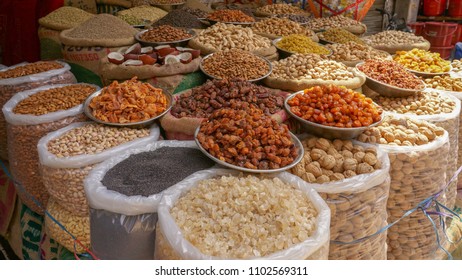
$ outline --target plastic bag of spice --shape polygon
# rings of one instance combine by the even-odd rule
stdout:
[[[75,83],[76,81],[75,77],[70,71],[70,67],[68,64],[58,61],[48,62],[23,63],[9,67],[0,70],[0,77],[8,74],[10,78],[0,78],[0,107],[3,107],[7,101],[17,93],[23,91],[47,85]],[[6,122],[2,113],[0,116],[0,159],[8,160],[7,149],[7,143]]]
[[[142,147],[158,140],[160,133],[159,125],[155,124],[148,128],[129,128],[105,126],[90,122],[75,123],[53,132],[40,139],[37,146],[40,162],[41,178],[50,196],[65,209],[78,216],[88,216],[88,206],[84,189],[83,181],[95,165],[109,158],[117,155],[130,148]]]
[[[130,149],[119,155],[113,157],[95,166],[84,181],[85,190],[90,208],[90,216],[92,249],[100,259],[153,259],[156,234],[157,208],[164,189],[173,185],[197,171],[209,168],[216,164],[202,154],[193,141],[158,141],[142,148]]]
[[[175,259],[194,260],[217,259],[327,259],[329,248],[329,235],[330,211],[327,205],[312,187],[298,177],[285,172],[272,175],[257,177],[253,175],[240,177],[240,171],[224,169],[213,169],[199,172],[172,187],[164,193],[158,208],[159,218],[156,240],[155,259]],[[205,214],[200,217],[188,217],[191,213],[186,209],[197,206]],[[307,226],[294,228],[283,221],[277,221],[278,217],[296,220],[295,224],[303,224]],[[251,223],[248,216],[258,212],[258,216]],[[235,199],[240,201],[239,206],[230,208]],[[201,236],[210,236],[211,240],[199,240]],[[216,205],[224,209],[210,211]],[[189,229],[186,231],[178,225],[184,225]],[[267,222],[268,217],[273,217],[274,221]],[[208,193],[208,186],[214,192]],[[191,241],[191,236],[198,239]],[[199,206],[195,203],[202,200]],[[212,224],[209,220],[213,220],[216,224]],[[252,186],[252,190],[247,189]]]
[[[291,169],[291,173],[300,177],[305,180],[309,179],[310,186],[315,189],[326,202],[331,211],[331,224],[330,229],[331,241],[328,259],[345,260],[387,260],[386,231],[357,243],[347,244],[335,243],[339,242],[351,242],[374,234],[387,225],[387,203],[390,185],[390,177],[389,173],[390,163],[386,153],[372,145],[350,140],[336,140],[332,142],[325,139],[302,134],[301,138],[305,149],[305,157],[298,165]],[[320,171],[324,174],[331,174],[328,182],[320,183],[312,182],[307,176],[317,176]],[[344,178],[343,174],[351,171],[356,172],[350,177]],[[361,165],[373,166],[366,171],[361,171]],[[314,163],[320,163],[320,170],[313,170]],[[349,166],[353,162],[353,167],[347,169],[347,161]],[[335,172],[343,176],[335,178]],[[327,156],[317,157],[323,154],[323,150]],[[325,160],[331,155],[330,162]]]
[[[19,196],[25,205],[43,216],[43,209],[36,204],[35,199],[45,208],[49,195],[42,182],[39,170],[39,160],[37,146],[40,139],[48,133],[64,127],[71,123],[85,120],[82,104],[87,96],[100,89],[96,86],[87,84],[73,84],[69,85],[60,85],[46,86],[18,93],[3,106],[3,113],[8,124],[7,128],[8,134],[8,151],[11,170]]]
[[[226,103],[222,96],[226,99],[231,99],[225,97],[227,93],[234,89],[230,86],[225,90],[221,90],[214,92],[210,92],[208,88],[211,84],[218,84],[221,82],[213,82],[209,81],[204,85],[188,90],[179,93],[174,96],[174,112],[170,111],[162,117],[160,123],[166,134],[166,138],[170,140],[193,140],[195,131],[206,118],[206,116],[201,117],[187,116],[181,116],[182,112],[190,111],[188,115],[194,114],[195,108],[205,111],[205,108],[213,109],[217,106],[214,102]],[[274,96],[274,100],[272,104],[278,106],[279,99],[279,109],[268,113],[281,124],[289,118],[286,112],[283,108],[283,99],[290,94],[283,91],[265,88],[259,86],[260,90],[266,93],[256,93],[258,99],[262,100],[266,98],[270,95]],[[241,96],[236,96],[235,100],[240,100],[242,96],[249,97],[251,92],[250,90],[243,90]],[[182,97],[186,97],[191,95],[198,102],[191,103],[186,99],[181,102]],[[254,87],[256,86],[246,82],[248,86]],[[263,106],[259,108],[265,109],[264,102],[261,102]],[[216,94],[216,98],[211,98],[212,94]],[[213,88],[217,91],[217,86]],[[252,90],[252,95],[256,92]],[[238,88],[242,89],[242,85]]]
[[[400,218],[407,212],[429,197],[443,190],[446,183],[446,171],[448,167],[449,139],[447,131],[424,144],[413,146],[400,146],[395,143],[378,145],[379,149],[387,153],[390,160],[390,174],[391,180],[389,197],[387,202],[388,222],[392,223]],[[387,238],[388,250],[387,259],[433,259],[437,245],[436,234],[432,224],[421,211],[418,210],[388,229]],[[441,240],[445,240],[438,220],[438,216],[431,216],[439,233]],[[442,193],[437,200],[444,204],[445,198]],[[418,126],[418,130],[425,131],[431,127]],[[388,131],[393,131],[392,126],[388,125]]]

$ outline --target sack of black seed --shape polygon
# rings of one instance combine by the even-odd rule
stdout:
[[[157,218],[157,208],[164,190],[188,177],[198,171],[214,167],[214,162],[204,156],[193,141],[160,141],[148,145],[144,148],[132,149],[120,155],[107,160],[94,167],[87,177],[84,182],[85,191],[90,208],[90,224],[91,248],[99,259],[112,259],[131,260],[154,259],[155,237]]]

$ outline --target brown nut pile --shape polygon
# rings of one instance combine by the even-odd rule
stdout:
[[[188,39],[192,37],[192,35],[185,31],[185,30],[167,25],[160,25],[162,26],[155,27],[143,33],[140,37],[143,41],[152,42],[167,42],[178,41]]]
[[[222,80],[209,80],[204,85],[193,88],[191,92],[183,94],[177,99],[170,112],[174,116],[178,118],[187,117],[207,118],[211,116],[212,112],[221,108],[236,108],[243,102],[251,103],[257,106],[267,115],[273,114],[283,109],[284,99],[283,97],[271,93],[269,89],[246,81],[238,80],[232,80],[224,79]]]
[[[369,129],[359,135],[357,139],[362,142],[368,143],[392,145],[393,146],[416,146],[428,144],[436,138],[444,134],[444,129],[426,121],[422,121],[409,118],[403,119],[397,119],[390,116],[386,116],[380,125]]]
[[[314,35],[313,31],[300,25],[300,24],[287,18],[281,18],[273,17],[271,18],[267,18],[260,21],[252,25],[252,30],[257,33],[269,34],[276,36],[285,36],[293,34],[300,34],[309,36],[309,37]]]
[[[67,110],[83,103],[89,95],[96,91],[97,87],[84,84],[75,84],[62,87],[53,88],[39,92],[19,102],[13,110],[14,114],[30,114],[38,116],[62,110]]]
[[[245,27],[229,24],[217,23],[199,33],[195,40],[199,43],[203,44],[206,47],[219,50],[229,50],[233,48],[249,51],[253,51],[264,48],[271,48],[271,41],[267,38],[261,36],[254,33],[251,28],[243,28]]]
[[[318,18],[313,19],[307,23],[307,27],[313,30],[321,30],[333,28],[344,28],[348,26],[357,25],[361,25],[361,23],[360,22],[350,18],[348,18],[342,15],[337,15],[337,16]]]
[[[313,79],[334,80],[348,80],[355,77],[353,73],[342,63],[331,60],[324,60],[321,56],[314,54],[294,54],[287,58],[277,61],[273,63],[273,70],[269,77],[293,80],[301,80],[305,79],[309,80]]]
[[[434,89],[450,91],[462,92],[462,78],[454,78],[449,75],[443,75],[441,76],[434,76],[433,78],[429,78],[423,79],[427,87],[434,88]]]
[[[376,170],[381,168],[381,163],[377,157],[377,152],[375,148],[366,148],[362,146],[353,144],[350,140],[330,140],[322,138],[313,137],[302,141],[305,152],[302,161],[290,170],[291,173],[300,177],[310,183],[317,183],[321,184],[341,180],[362,174],[372,173]]]
[[[241,78],[245,80],[253,80],[261,77],[269,73],[270,67],[268,63],[263,59],[247,51],[236,49],[230,49],[232,50],[223,51],[215,53],[201,62],[203,70],[208,74],[216,78],[222,79],[225,78]]]
[[[298,7],[288,4],[282,3],[278,3],[280,4],[275,4],[267,5],[257,8],[256,11],[261,13],[273,15],[284,14],[302,14],[307,13],[306,11]]]
[[[59,63],[51,61],[38,61],[40,62],[31,63],[13,68],[5,71],[0,71],[0,79],[5,79],[16,78],[40,73],[52,70],[57,69],[63,68],[63,65]]]
[[[346,43],[353,42],[362,45],[366,44],[359,38],[359,37],[348,31],[342,28],[338,27],[339,28],[332,28],[327,30],[323,32],[317,33],[317,34],[319,38],[329,42],[336,43],[344,44]]]
[[[373,46],[376,45],[389,45],[391,46],[407,44],[423,43],[427,41],[421,36],[416,36],[415,34],[407,32],[392,30],[387,31],[383,31],[370,36],[365,39],[366,43]]]
[[[403,66],[393,61],[373,60],[366,60],[364,64],[358,66],[358,69],[364,73],[371,78],[380,82],[385,83],[397,87],[405,89],[419,89],[423,90],[425,86],[419,78],[406,70]]]
[[[218,10],[214,11],[209,14],[208,13],[207,19],[220,22],[255,22],[254,18],[246,14],[242,11],[238,10],[225,9],[223,10]]]
[[[451,98],[443,96],[437,92],[422,92],[406,97],[398,98],[394,98],[379,96],[373,100],[379,105],[382,106],[383,110],[390,111],[401,114],[431,115],[450,113],[454,111],[456,107],[456,103]]]
[[[329,60],[330,59],[341,62],[346,61],[359,61],[371,59],[386,59],[390,57],[388,53],[375,49],[369,46],[363,44],[359,44],[355,42],[350,42],[343,44],[329,44],[324,47],[330,49],[333,53],[329,56]]]
[[[206,123],[202,123],[197,138],[203,148],[216,158],[227,163],[250,169],[257,169],[264,170],[281,168],[292,163],[298,155],[298,150],[293,142],[287,126],[278,124],[276,120],[264,115],[262,111],[254,106],[247,103],[237,109],[226,108],[215,111]]]

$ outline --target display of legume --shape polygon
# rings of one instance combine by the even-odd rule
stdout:
[[[172,147],[164,147],[151,151],[132,155],[109,170],[103,178],[102,183],[110,190],[129,196],[139,195],[144,196],[148,196],[159,193],[181,181],[188,176],[198,171],[210,168],[215,164],[198,150],[194,148]]]
[[[343,44],[329,44],[325,47],[333,52],[328,58],[340,62],[344,62],[361,61],[371,59],[381,59],[379,60],[391,59],[391,56],[387,53],[383,51],[377,50],[369,46],[363,44],[359,44],[355,42],[350,42]]]
[[[169,42],[182,40],[187,39],[192,37],[192,35],[182,29],[173,27],[168,25],[163,25],[154,27],[141,35],[140,38],[145,41],[150,42]]]
[[[326,30],[332,28],[344,28],[349,26],[360,25],[362,24],[360,22],[342,15],[338,15],[336,16],[327,17],[315,18],[313,19],[307,23],[307,27],[313,30]]]
[[[257,33],[273,35],[278,37],[283,36],[294,34],[300,34],[310,36],[314,35],[313,31],[287,18],[282,18],[270,17],[272,18],[267,18],[257,22],[251,26],[253,31]]]
[[[31,63],[23,65],[4,71],[0,71],[0,79],[5,79],[16,78],[40,73],[56,69],[59,69],[63,68],[63,65],[59,63],[51,61],[41,61],[37,62]]]
[[[239,10],[223,9],[225,10],[217,10],[208,14],[207,19],[220,22],[255,22],[255,19],[252,17]]]
[[[143,5],[139,6],[133,7],[129,9],[125,9],[118,12],[117,13],[118,16],[129,16],[134,17],[138,19],[152,21],[156,21],[162,18],[167,15],[167,12],[159,8],[147,5]]]
[[[402,65],[406,68],[412,70],[420,72],[433,73],[449,72],[451,68],[450,61],[445,60],[441,58],[439,53],[427,51],[419,49],[413,49],[410,51],[397,51],[394,60]]]
[[[115,16],[108,14],[99,14],[82,23],[69,31],[66,35],[69,37],[77,39],[107,39],[126,38],[133,37],[138,31],[130,25],[123,20]]]
[[[258,8],[257,7],[256,11],[259,12],[272,15],[283,14],[304,14],[308,12],[300,8],[289,4],[283,3],[279,3],[277,4],[266,5]]]
[[[425,86],[420,79],[411,73],[406,70],[403,66],[393,61],[373,60],[366,60],[364,64],[358,66],[358,69],[364,73],[371,78],[380,82],[385,83],[397,87],[405,89],[420,89],[424,90]]]
[[[323,125],[345,128],[368,126],[376,122],[380,121],[382,112],[381,108],[373,104],[372,100],[359,93],[347,88],[330,85],[326,86],[317,86],[307,89],[291,98],[288,102],[291,112],[303,119]]]
[[[312,53],[317,54],[324,54],[326,55],[330,53],[328,49],[312,41],[312,39],[304,35],[298,34],[291,34],[293,35],[284,36],[281,40],[277,42],[276,46],[281,49],[287,51],[302,54],[308,54]]]
[[[81,9],[75,7],[69,6],[63,6],[46,15],[46,16],[42,17],[38,20],[39,24],[48,27],[55,29],[59,27],[58,31],[59,30],[69,29],[74,27],[91,18],[94,17],[94,14],[89,13]]]

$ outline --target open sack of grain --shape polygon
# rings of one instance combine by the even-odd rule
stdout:
[[[243,175],[238,171],[226,169],[213,169],[199,172],[165,191],[158,207],[159,218],[156,238],[155,259],[209,260],[216,259],[328,259],[330,211],[327,205],[311,186],[296,176],[285,172],[267,176]]]
[[[85,190],[90,208],[91,242],[92,249],[100,259],[121,259],[126,260],[153,259],[156,235],[157,209],[164,190],[174,185],[197,171],[208,169],[216,164],[202,154],[193,141],[158,141],[139,148],[130,149],[95,166],[84,181]]]

